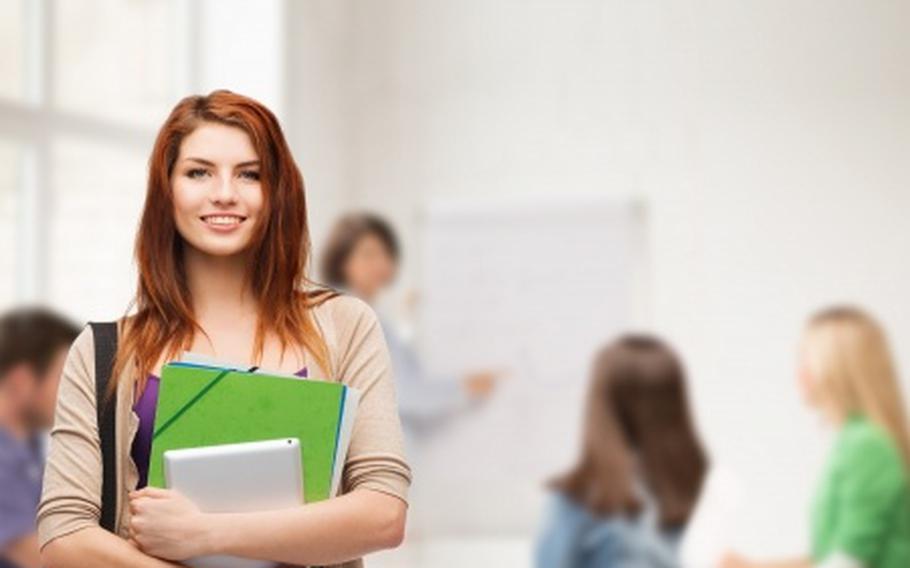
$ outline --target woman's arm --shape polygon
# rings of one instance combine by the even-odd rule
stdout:
[[[72,345],[65,362],[57,397],[54,426],[51,431],[41,499],[37,513],[38,535],[42,563],[51,568],[85,567],[128,568],[139,567],[160,568],[173,565],[149,557],[121,538],[100,528],[102,463],[96,416],[96,404],[94,388],[94,339],[90,326],[85,326]]]
[[[753,562],[733,553],[728,553],[720,563],[720,568],[813,568],[812,562],[807,559],[797,559],[784,561],[768,562]]]
[[[366,304],[353,298],[341,297],[324,306],[327,324],[334,322],[334,378],[360,391],[360,400],[343,473],[343,496],[279,512],[204,515],[187,499],[175,492],[148,488],[131,494],[131,530],[140,547],[149,554],[179,560],[215,551],[235,555],[256,557],[297,564],[330,564],[352,559],[377,550],[396,547],[403,538],[411,473],[405,459],[391,366],[384,338],[374,313]]]
[[[47,544],[41,551],[42,564],[47,568],[84,568],[88,566],[103,566],[107,568],[174,568],[181,565],[164,561],[147,555],[128,542],[98,527],[84,529],[56,539]]]
[[[772,562],[752,562],[732,553],[728,553],[720,565],[720,568],[864,568],[865,565],[860,561],[848,555],[841,553],[836,553],[831,555],[820,564],[813,564],[812,561],[806,559]]]
[[[397,547],[403,541],[407,505],[398,498],[371,490],[357,490],[334,499],[284,510],[252,513],[214,514],[201,513],[188,499],[173,491],[151,488],[146,488],[131,494],[131,535],[144,552],[157,557],[179,560],[205,555],[222,554],[263,559],[298,565],[324,565],[341,563],[378,550]]]
[[[398,498],[370,490],[358,490],[338,498],[294,509],[276,512],[217,516],[209,527],[212,552],[244,556],[263,557],[270,551],[270,559],[291,564],[314,565],[336,564],[380,550],[394,548],[400,545],[404,537],[407,505]]]
[[[27,536],[19,538],[8,545],[0,551],[0,560],[10,562],[15,566],[22,568],[41,568],[41,564],[36,535],[33,533]]]

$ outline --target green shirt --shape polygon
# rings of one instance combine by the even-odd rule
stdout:
[[[814,503],[812,529],[812,555],[814,561],[821,562],[834,553],[841,552],[863,563],[866,568],[910,568],[910,486],[906,469],[897,446],[886,431],[865,418],[853,417],[844,425],[836,441]]]

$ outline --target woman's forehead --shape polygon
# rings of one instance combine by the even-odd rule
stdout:
[[[216,123],[203,123],[184,138],[181,144],[178,160],[193,158],[201,159],[218,165],[243,163],[257,160],[258,156],[250,138],[246,132],[240,128]]]

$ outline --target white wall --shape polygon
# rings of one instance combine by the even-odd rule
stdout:
[[[348,16],[326,23],[348,31],[343,69],[321,69],[334,91],[320,95],[344,129],[342,137],[319,117],[331,148],[328,167],[304,156],[318,176],[348,190],[333,206],[364,205],[385,212],[399,224],[410,247],[418,247],[419,211],[433,197],[496,193],[592,192],[644,196],[650,205],[653,288],[651,324],[678,344],[690,367],[697,413],[713,457],[740,472],[750,497],[738,532],[742,548],[761,555],[796,552],[805,546],[810,491],[825,448],[816,420],[802,409],[793,385],[794,345],[806,312],[833,299],[862,302],[882,317],[891,331],[904,369],[910,367],[910,298],[905,290],[910,271],[910,234],[903,217],[910,208],[910,4],[900,2],[754,1],[547,2],[522,0],[448,2],[392,0],[350,4]],[[314,145],[307,116],[292,122],[293,135]],[[290,59],[313,57],[301,43]],[[413,283],[416,272],[410,265],[404,283]]]
[[[191,80],[198,92],[205,93],[224,88],[249,96],[263,103],[280,118],[285,117],[284,52],[285,39],[282,24],[286,19],[285,3],[280,0],[261,0],[255,3],[242,0],[206,0],[194,8],[198,35],[187,40],[199,50],[198,60],[190,64],[190,69],[197,74]]]
[[[287,18],[285,22],[288,54],[285,65],[287,88],[285,129],[293,152],[302,170],[307,191],[307,201],[312,238],[319,243],[336,216],[352,202],[350,172],[352,166],[350,144],[353,123],[351,117],[353,102],[350,89],[350,62],[353,56],[351,0],[320,0],[303,2],[286,2]]]

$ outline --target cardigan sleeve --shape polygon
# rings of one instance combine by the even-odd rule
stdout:
[[[94,340],[91,327],[87,325],[75,339],[66,357],[58,391],[54,423],[51,431],[41,497],[37,512],[37,525],[39,545],[43,548],[48,542],[65,535],[99,524],[101,505],[102,460],[97,425],[94,380]]]
[[[360,488],[370,489],[392,495],[406,501],[411,478],[411,470],[405,458],[402,430],[397,408],[396,394],[388,348],[376,315],[365,302],[349,296],[342,296],[332,300],[338,345],[337,366],[335,370],[337,380],[360,391],[360,399],[343,476],[343,493]]]

